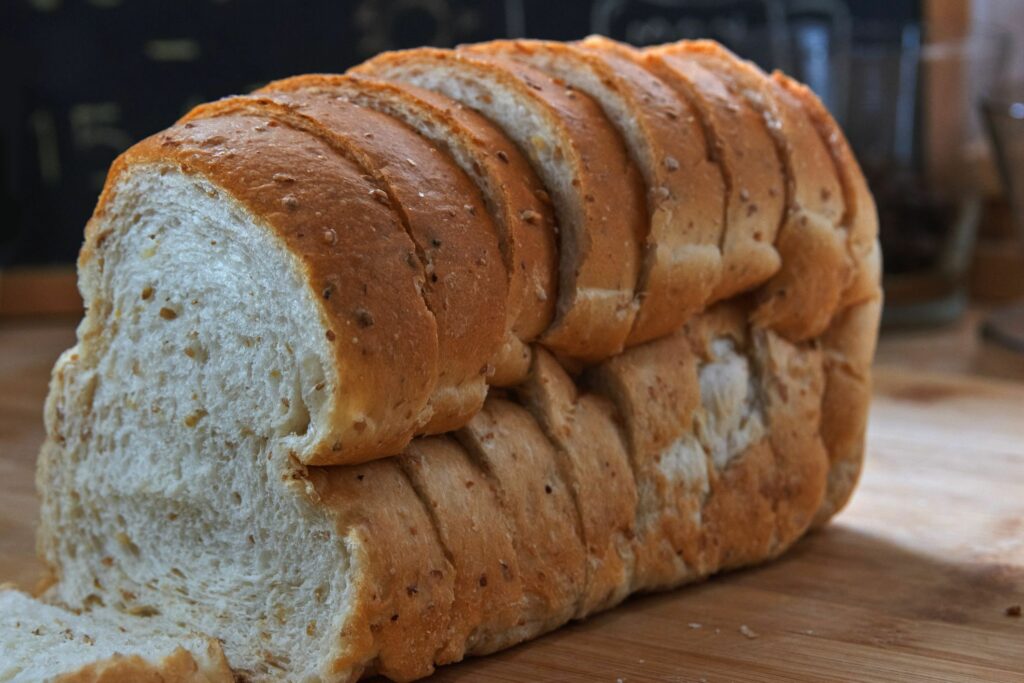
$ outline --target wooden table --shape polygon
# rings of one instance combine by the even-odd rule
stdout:
[[[734,573],[673,593],[635,598],[611,612],[502,653],[441,670],[437,681],[703,681],[829,680],[1024,681],[1024,618],[1006,614],[1011,605],[1024,605],[1024,384],[904,368],[886,339],[879,357],[887,360],[877,373],[866,471],[854,501],[830,527],[803,540],[784,558],[767,566]],[[41,409],[49,367],[73,336],[70,323],[0,324],[0,576],[29,588],[41,572],[33,553],[33,527],[36,517],[33,477],[35,451],[41,439]],[[901,339],[901,351],[913,355],[913,340]]]

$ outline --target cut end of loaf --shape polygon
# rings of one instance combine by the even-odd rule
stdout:
[[[186,624],[227,643],[234,667],[259,678],[312,667],[311,676],[329,658],[346,612],[347,552],[325,513],[313,506],[296,457],[328,430],[329,397],[340,385],[318,310],[293,258],[246,210],[206,179],[167,166],[138,165],[120,175],[104,212],[92,221],[93,251],[82,260],[82,288],[90,312],[80,328],[80,342],[56,367],[48,414],[49,441],[40,456],[39,481],[46,521],[43,554],[62,576],[51,597],[67,605],[101,604],[127,613],[158,615],[163,623]]]

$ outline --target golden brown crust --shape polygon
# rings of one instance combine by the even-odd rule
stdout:
[[[507,277],[499,253],[494,226],[470,180],[447,156],[406,126],[388,116],[358,106],[324,91],[265,92],[259,97],[235,97],[195,108],[185,120],[224,115],[240,111],[267,112],[267,102],[292,110],[316,122],[332,144],[345,149],[382,188],[373,197],[398,211],[427,273],[423,296],[438,325],[438,379],[429,402],[430,418],[422,428],[422,433],[441,433],[459,427],[481,407],[486,393],[485,378],[504,334]],[[301,82],[286,86],[301,88]]]
[[[448,152],[457,163],[470,165],[463,169],[478,181],[484,200],[493,216],[509,277],[507,313],[509,331],[522,342],[531,342],[545,330],[553,317],[557,291],[557,231],[550,199],[525,156],[498,128],[473,110],[442,95],[406,84],[389,82],[356,75],[341,76],[304,76],[271,83],[265,90],[322,89],[399,119],[430,139],[439,148]],[[499,366],[490,383],[504,385],[517,382],[527,368],[520,371]]]
[[[621,351],[635,315],[633,296],[640,264],[640,247],[645,230],[642,182],[623,145],[597,105],[581,93],[569,91],[539,71],[513,61],[481,53],[424,48],[383,54],[357,67],[354,72],[382,78],[404,80],[403,71],[454,67],[467,77],[507,89],[546,120],[561,137],[556,141],[546,142],[538,136],[525,151],[537,168],[538,145],[558,144],[557,150],[575,170],[573,181],[576,194],[582,199],[580,220],[559,214],[560,238],[560,278],[556,318],[541,339],[545,345],[565,355],[589,361],[600,360]]]
[[[702,65],[691,52],[686,41],[644,50],[645,65],[691,103],[701,122],[713,157],[719,164],[725,180],[727,194],[723,222],[725,227],[722,241],[723,271],[711,300],[726,299],[760,285],[777,272],[780,266],[780,258],[773,244],[785,206],[784,172],[776,154],[774,145],[759,116],[742,97],[730,91],[717,75]]]
[[[630,148],[628,131],[618,129],[646,185],[648,220],[640,278],[637,286],[638,312],[626,344],[633,345],[671,333],[703,308],[720,276],[721,256],[718,245],[721,238],[724,189],[722,176],[718,166],[709,160],[703,133],[688,105],[656,77],[637,64],[632,49],[606,39],[592,38],[577,44],[532,40],[500,40],[477,45],[471,48],[516,59],[569,82],[592,97],[601,106],[607,106],[594,84],[612,91],[625,108],[642,141],[643,149]],[[606,112],[612,125],[617,125],[612,112]],[[575,71],[578,80],[565,75]]]
[[[467,654],[486,654],[507,645],[508,633],[517,627],[523,604],[523,585],[509,523],[488,478],[455,440],[445,437],[415,439],[404,454],[395,459],[408,477],[432,518],[447,557],[455,569],[454,594],[449,637],[443,649],[435,655],[435,662],[442,664],[461,660]]]
[[[632,580],[633,560],[630,540],[634,533],[637,502],[637,493],[626,447],[614,422],[614,410],[607,400],[592,394],[579,395],[571,379],[549,353],[538,349],[528,380],[517,389],[518,395],[535,417],[556,449],[562,478],[570,484],[579,514],[581,535],[588,554],[586,585],[577,609],[577,616],[582,617],[615,605],[628,594]]]
[[[455,570],[444,554],[429,515],[394,458],[355,466],[309,469],[308,477],[320,502],[334,519],[338,536],[343,539],[350,556],[350,611],[331,670],[336,674],[351,672],[356,679],[362,672],[382,674],[397,681],[416,679],[433,672],[435,654],[446,645],[450,631],[454,600]]]
[[[419,294],[423,273],[415,259],[414,247],[393,213],[371,198],[377,187],[362,176],[362,171],[315,137],[281,124],[272,116],[237,115],[179,124],[132,147],[115,162],[87,233],[79,265],[98,256],[103,237],[95,233],[122,174],[149,163],[203,176],[230,195],[257,223],[264,223],[297,259],[322,311],[323,326],[335,350],[337,367],[343,369],[333,395],[333,413],[316,449],[302,457],[308,463],[343,463],[381,457],[400,451],[412,436],[436,378],[437,336],[434,322]]]
[[[579,520],[570,484],[563,479],[558,464],[558,455],[531,415],[517,404],[493,397],[488,399],[483,410],[455,435],[494,483],[498,497],[513,528],[513,538],[522,580],[525,601],[521,626],[511,635],[510,644],[557,627],[573,617],[584,589],[587,555],[579,534]]]
[[[234,677],[217,642],[210,641],[208,652],[210,666],[203,669],[190,652],[180,647],[158,663],[152,663],[137,655],[115,655],[108,659],[86,665],[74,672],[64,674],[54,679],[54,683],[233,683]]]

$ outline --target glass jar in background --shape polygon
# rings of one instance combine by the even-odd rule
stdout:
[[[977,105],[1000,78],[1007,62],[1010,36],[1003,34],[984,35],[956,41],[933,43],[923,42],[919,25],[903,26],[898,43],[859,44],[851,53],[845,119],[847,133],[869,181],[878,205],[886,297],[883,324],[889,326],[934,325],[954,321],[965,311],[967,300],[967,277],[984,195],[994,192],[997,184]]]
[[[1015,247],[1019,253],[1024,253],[1024,83],[1011,84],[1000,84],[990,95],[983,99],[981,107],[997,161],[1003,188],[1011,209],[1016,236]],[[1019,354],[1024,354],[1024,301],[1019,300],[1014,303],[995,308],[983,322],[981,332],[986,339]],[[1024,279],[1024,273],[1017,272],[1016,277]]]

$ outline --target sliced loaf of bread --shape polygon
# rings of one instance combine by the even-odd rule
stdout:
[[[662,589],[774,557],[844,504],[860,469],[880,297],[874,209],[861,174],[832,120],[812,95],[780,76],[770,78],[712,45],[668,46],[643,53],[595,38],[572,48],[571,74],[553,60],[536,67],[502,49],[408,52],[377,58],[351,76],[299,78],[200,108],[174,127],[137,145],[116,162],[87,233],[80,261],[81,288],[89,308],[77,342],[54,367],[37,480],[43,504],[38,548],[58,579],[45,594],[47,602],[185,635],[138,656],[152,670],[173,661],[207,668],[188,631],[215,637],[238,676],[251,681],[350,681],[377,673],[401,682],[428,675],[437,665],[502,648],[617,604],[633,591]],[[694,166],[721,174],[721,196],[705,198],[720,226],[724,267],[716,285],[682,292],[676,328],[631,347],[659,265],[640,247],[680,235],[653,229],[659,218],[645,209],[643,181],[656,180],[615,101],[647,117],[643,94],[684,102],[695,118],[674,123],[706,157]],[[519,201],[544,210],[546,191],[559,224],[558,285],[552,289],[554,239],[530,232],[532,215],[513,215]],[[673,254],[683,260],[716,247],[706,234]],[[619,84],[607,91],[579,75],[586,68]]]

